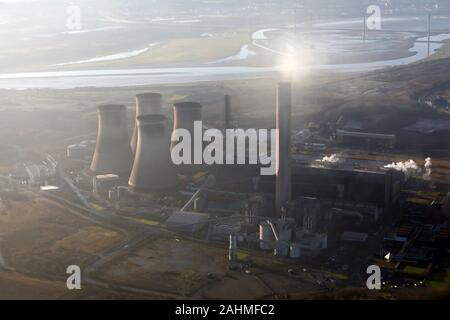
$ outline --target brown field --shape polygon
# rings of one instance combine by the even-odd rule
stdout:
[[[0,298],[37,298],[42,299],[72,297],[80,297],[94,292],[89,289],[77,293],[68,291],[65,286],[66,268],[70,265],[78,265],[82,268],[104,250],[117,244],[123,236],[119,232],[101,227],[89,220],[83,219],[60,206],[47,201],[31,194],[27,194],[27,200],[19,202],[13,201],[6,213],[0,216],[0,264]]]
[[[100,271],[100,278],[115,284],[148,290],[160,291],[162,295],[167,295],[171,297],[187,297],[205,299],[256,299],[279,296],[287,297],[291,294],[299,292],[316,292],[324,289],[305,280],[289,278],[286,273],[278,274],[256,267],[252,268],[252,274],[248,275],[242,272],[228,271],[227,251],[225,246],[219,248],[180,238],[163,236],[151,241],[134,251],[111,262]]]

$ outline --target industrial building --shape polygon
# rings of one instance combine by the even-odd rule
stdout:
[[[68,159],[75,160],[90,160],[92,157],[95,150],[96,142],[96,140],[84,140],[80,142],[75,144],[69,145],[66,148],[66,155]]]
[[[75,160],[82,160],[86,158],[88,156],[87,151],[87,147],[83,145],[79,144],[75,144],[67,146],[67,158]]]
[[[370,149],[381,148],[393,148],[396,143],[396,136],[392,134],[366,133],[368,132],[350,131],[337,129],[336,132],[336,139],[337,143],[344,145],[365,147]]]
[[[301,165],[293,162],[291,166],[291,198],[296,199],[300,197],[312,197],[338,203],[352,203],[356,207],[361,205],[378,207],[382,211],[388,212],[391,206],[397,199],[404,181],[404,176],[402,172],[382,169],[372,170],[334,167],[316,166],[308,163]],[[258,176],[258,166],[223,166],[217,169],[218,184],[225,190],[233,190],[241,192],[248,192],[254,189],[255,184],[253,178]],[[258,180],[258,191],[271,195],[275,195],[276,185],[276,178],[272,176],[260,176]],[[232,183],[239,180],[238,185]]]
[[[107,191],[119,185],[120,183],[120,179],[118,175],[114,174],[106,174],[102,175],[97,175],[93,177],[93,188],[94,192],[105,191]]]
[[[355,168],[346,164],[334,165],[312,159],[299,162],[299,155],[292,156],[293,146],[300,138],[291,132],[291,83],[280,83],[277,88],[276,107],[276,127],[278,131],[276,146],[276,174],[272,176],[260,176],[260,164],[206,165],[181,165],[176,168],[170,158],[170,152],[178,142],[172,131],[182,128],[194,135],[194,122],[202,120],[202,105],[194,102],[177,103],[173,106],[174,118],[172,130],[166,116],[162,114],[162,96],[156,92],[136,96],[136,114],[132,139],[128,138],[124,106],[108,105],[99,107],[98,138],[90,170],[97,174],[93,179],[94,189],[105,191],[110,201],[116,204],[124,203],[118,191],[127,188],[134,206],[142,209],[149,204],[148,194],[170,194],[176,191],[185,204],[166,215],[164,221],[167,228],[208,239],[225,240],[233,239],[232,249],[242,240],[263,250],[273,250],[275,256],[297,258],[318,255],[335,241],[346,241],[363,243],[368,237],[359,229],[377,225],[396,201],[404,180],[402,173],[384,169],[377,161],[371,169]],[[365,143],[390,146],[395,142],[395,136],[348,132],[340,130],[337,135],[342,143]],[[230,98],[225,96],[224,124],[230,125]],[[72,154],[78,151],[75,146],[70,146]],[[127,187],[123,185],[124,178],[128,181]]]
[[[216,177],[214,185],[207,188],[200,187],[191,197],[182,210],[173,214],[168,220],[168,226],[187,232],[196,232],[208,230],[209,237],[218,237],[224,239],[230,234],[241,234],[245,231],[247,241],[258,243],[263,250],[274,250],[276,255],[297,257],[304,256],[314,256],[328,247],[328,234],[343,226],[349,228],[343,237],[344,240],[364,242],[368,234],[356,232],[359,225],[377,225],[384,213],[388,213],[392,205],[396,201],[404,179],[402,173],[384,169],[378,164],[377,170],[357,169],[350,167],[337,167],[307,163],[299,166],[291,156],[290,103],[290,84],[282,83],[278,86],[277,105],[277,127],[279,131],[277,143],[277,170],[275,176],[259,176],[259,165],[243,165],[211,166],[210,171]],[[190,115],[189,125],[200,116],[198,112],[195,116]],[[248,230],[259,231],[259,237],[252,237]],[[390,135],[387,140],[393,141]],[[183,212],[190,213],[183,216]]]
[[[353,202],[370,203],[378,205],[388,210],[399,194],[403,177],[401,173],[388,170],[383,171],[351,170],[336,168],[329,168],[293,166],[292,171],[292,178],[293,182],[292,191],[294,195],[311,196],[319,198]]]

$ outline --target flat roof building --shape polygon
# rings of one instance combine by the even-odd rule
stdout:
[[[348,145],[361,145],[365,146],[369,148],[374,147],[387,147],[391,148],[395,146],[396,140],[396,136],[393,134],[367,133],[368,132],[351,131],[341,130],[337,129],[336,132],[336,139],[338,143]]]

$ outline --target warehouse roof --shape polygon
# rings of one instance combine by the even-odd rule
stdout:
[[[390,134],[370,133],[366,132],[348,131],[342,130],[337,130],[336,133],[339,136],[343,136],[358,137],[363,138],[382,139],[395,139],[395,135],[391,134]]]

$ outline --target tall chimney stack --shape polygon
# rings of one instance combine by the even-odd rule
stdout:
[[[142,115],[163,114],[162,102],[162,98],[161,94],[157,93],[144,93],[136,95],[136,118]],[[137,140],[137,120],[135,120],[135,124],[131,141],[131,148],[134,154],[136,152]]]
[[[126,107],[123,105],[112,104],[110,105],[102,105],[98,107],[98,133],[96,146],[90,168],[95,174],[102,174],[113,173],[121,175],[128,175],[130,171],[132,162],[132,156],[127,129],[126,112]]]
[[[142,115],[137,117],[137,147],[133,167],[129,181],[129,186],[136,191],[149,192],[166,190],[176,186],[178,182],[178,178],[176,174],[176,169],[170,157],[169,146],[169,131],[167,123],[167,118],[163,115]]]
[[[276,152],[276,213],[279,218],[282,214],[282,209],[291,199],[291,82],[282,82],[278,84],[277,91],[277,99],[276,122],[277,131]]]

